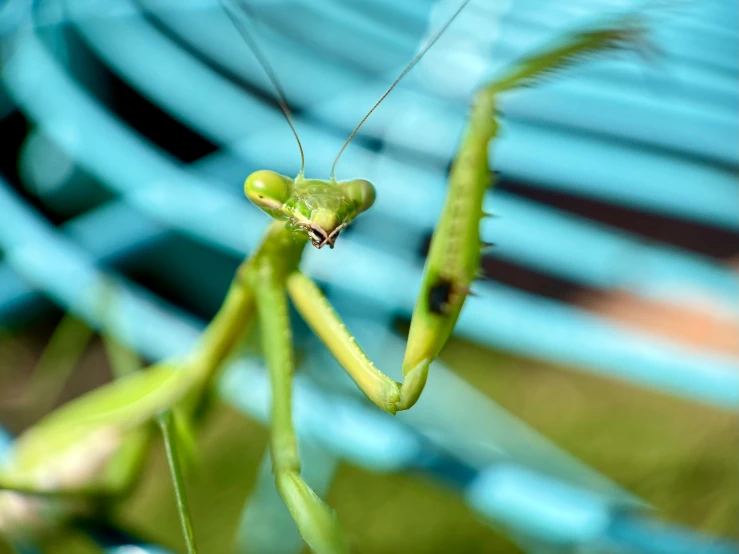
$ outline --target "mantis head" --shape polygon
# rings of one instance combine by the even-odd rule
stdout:
[[[371,207],[375,199],[375,188],[368,180],[358,179],[346,181],[305,179],[301,174],[295,179],[267,170],[261,170],[253,173],[246,179],[244,189],[249,200],[276,220],[287,221],[289,227],[307,234],[314,246],[319,249],[326,245],[332,248],[339,233],[361,213]]]
[[[227,7],[226,11],[258,60],[277,93],[277,103],[294,135],[300,152],[301,168],[299,175],[294,179],[266,170],[256,171],[247,178],[244,185],[246,196],[258,207],[277,220],[287,221],[288,229],[307,234],[314,246],[319,249],[328,244],[332,249],[340,231],[375,202],[375,187],[368,181],[360,179],[338,182],[334,177],[337,164],[341,155],[367,119],[403,78],[416,64],[439,38],[470,0],[465,0],[443,27],[430,39],[372,107],[354,129],[339,151],[331,169],[329,180],[304,179],[305,159],[303,149],[282,87],[274,71],[248,30],[238,20],[232,11]]]

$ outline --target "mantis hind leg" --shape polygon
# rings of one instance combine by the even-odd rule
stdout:
[[[301,535],[311,549],[321,554],[338,554],[348,552],[347,540],[332,509],[320,499],[301,477],[299,454],[291,414],[291,389],[294,367],[292,341],[286,293],[283,285],[267,267],[265,271],[255,272],[252,284],[256,296],[257,312],[261,325],[263,348],[270,374],[272,393],[272,429],[270,447],[277,490],[290,511]]]

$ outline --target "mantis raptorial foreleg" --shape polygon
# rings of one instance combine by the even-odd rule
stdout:
[[[421,289],[413,312],[406,353],[403,362],[403,374],[406,380],[403,402],[398,409],[406,409],[415,403],[424,386],[430,362],[435,359],[452,333],[473,281],[478,276],[481,253],[484,245],[479,236],[479,221],[486,216],[482,208],[485,191],[494,184],[489,157],[490,143],[497,137],[498,127],[496,108],[498,95],[502,92],[522,86],[530,86],[581,58],[594,53],[644,45],[644,30],[634,19],[625,19],[597,29],[572,33],[556,44],[523,58],[500,77],[477,92],[471,104],[471,110],[461,144],[452,164],[447,195],[440,221],[433,235],[424,271]]]
[[[301,316],[328,348],[336,359],[370,400],[384,410],[394,414],[401,399],[400,385],[377,369],[354,339],[352,335],[317,285],[300,271],[295,271],[287,278],[287,287],[292,301]]]

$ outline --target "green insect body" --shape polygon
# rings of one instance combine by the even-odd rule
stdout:
[[[260,321],[262,346],[270,374],[272,394],[272,430],[270,446],[277,489],[292,515],[303,538],[314,551],[322,553],[347,553],[349,544],[332,510],[303,482],[291,411],[291,383],[294,370],[288,296],[302,317],[370,400],[390,414],[413,407],[424,387],[430,365],[450,337],[479,268],[482,246],[479,230],[484,195],[491,183],[489,144],[497,136],[496,101],[499,92],[534,82],[586,54],[635,44],[642,36],[629,19],[607,27],[568,35],[559,45],[524,59],[474,96],[469,120],[451,170],[447,198],[429,250],[402,367],[403,383],[398,383],[376,369],[315,283],[298,268],[307,242],[318,248],[333,247],[341,231],[375,202],[375,186],[362,179],[338,182],[332,176],[328,180],[306,179],[302,172],[294,179],[269,171],[257,171],[245,179],[245,196],[274,219],[258,249],[241,264],[220,309],[203,334],[192,354],[185,360],[163,362],[146,371],[131,374],[82,397],[57,410],[17,440],[12,458],[0,470],[0,489],[22,493],[57,495],[118,494],[132,481],[147,443],[152,421],[166,411],[175,413],[175,420],[189,422],[220,367],[247,332],[254,317]],[[175,448],[168,449],[188,550],[195,550]],[[167,446],[173,447],[167,428],[168,416],[160,419]],[[401,78],[439,36],[439,32],[404,71]],[[108,446],[93,456],[93,440]],[[73,463],[77,459],[85,459],[84,473]]]

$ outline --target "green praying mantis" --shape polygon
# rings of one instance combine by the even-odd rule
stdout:
[[[451,335],[474,280],[478,277],[482,243],[479,232],[484,192],[493,185],[488,146],[498,133],[497,100],[506,91],[534,84],[586,55],[638,46],[644,38],[644,28],[633,18],[623,18],[589,29],[568,34],[555,44],[520,60],[474,95],[466,128],[450,171],[447,197],[429,249],[420,290],[412,317],[400,384],[384,374],[367,357],[317,285],[299,269],[302,254],[309,241],[315,248],[332,247],[342,231],[374,204],[376,188],[364,179],[337,181],[334,175],[339,158],[367,118],[430,48],[470,1],[466,0],[439,31],[426,44],[359,123],[340,150],[327,180],[304,177],[305,155],[276,74],[229,2],[224,6],[277,90],[279,105],[297,140],[302,168],[295,179],[265,169],[248,175],[244,187],[247,198],[274,219],[257,249],[239,267],[223,303],[190,354],[182,359],[166,360],[116,380],[53,411],[16,440],[11,458],[0,468],[0,532],[32,535],[51,523],[91,508],[96,499],[121,496],[135,479],[156,421],[162,431],[188,553],[197,552],[181,468],[182,447],[188,445],[191,425],[220,367],[246,336],[254,319],[260,322],[261,344],[269,370],[272,393],[270,449],[276,486],[306,543],[317,553],[347,553],[350,545],[332,509],[302,480],[298,446],[291,415],[291,382],[294,368],[288,300],[372,403],[391,414],[413,407],[423,391],[431,365]]]

